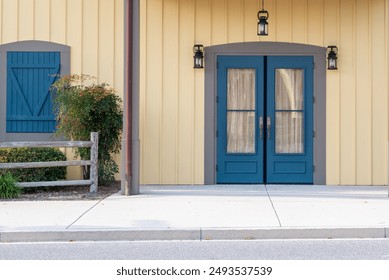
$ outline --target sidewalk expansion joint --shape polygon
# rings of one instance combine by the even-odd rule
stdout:
[[[89,212],[95,207],[102,202],[105,198],[100,199],[97,203],[96,203],[88,209],[83,213],[74,221],[69,225],[66,227],[66,231],[67,230],[83,217],[85,215]]]
[[[273,202],[267,188],[266,184],[264,184],[265,189],[270,202],[276,217],[278,221],[279,226],[282,227],[282,225],[280,219],[276,210]]]

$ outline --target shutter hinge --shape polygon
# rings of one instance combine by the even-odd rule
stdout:
[[[216,172],[218,172],[218,164],[216,164]]]
[[[313,172],[315,172],[315,165],[313,165]]]
[[[313,132],[313,138],[317,137],[316,136],[316,132],[314,130]]]
[[[313,97],[313,103],[317,102],[316,101],[316,99],[314,95]]]
[[[218,130],[216,130],[216,137],[218,137]]]
[[[220,102],[219,101],[219,97],[217,95],[216,97],[216,103]]]
[[[313,62],[312,68],[315,69],[315,63]]]

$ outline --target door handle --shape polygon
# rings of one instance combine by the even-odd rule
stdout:
[[[267,139],[270,139],[271,135],[271,118],[269,117],[267,117]]]
[[[263,122],[263,118],[261,115],[259,118],[259,130],[260,140],[264,139],[263,138],[263,129],[264,125]]]

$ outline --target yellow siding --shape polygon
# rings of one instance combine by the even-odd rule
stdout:
[[[327,102],[326,106],[327,110],[327,136],[326,141],[328,149],[327,150],[327,184],[333,185],[340,184],[340,84],[339,71],[327,71],[327,81],[326,90],[327,88],[326,96]],[[324,41],[329,45],[337,45],[339,41],[339,0],[326,0],[324,3],[324,18],[326,18],[326,23],[324,31]]]
[[[32,10],[34,13],[33,17],[34,17],[34,40],[50,41],[50,11],[51,13],[50,4],[51,6],[50,0],[35,0],[28,2],[32,2],[34,6]],[[20,30],[24,26],[28,24],[22,16],[20,12],[26,9],[19,0],[19,14]],[[24,38],[19,37],[19,40],[24,40]]]
[[[337,45],[339,49],[339,71],[327,71],[327,184],[383,185],[387,183],[388,171],[388,53],[388,0],[287,0],[265,1],[265,7],[269,12],[269,36],[260,38],[256,34],[257,12],[261,6],[258,0],[147,0],[141,2],[141,163],[141,183],[152,184],[162,183],[167,184],[181,183],[194,184],[203,184],[204,70],[192,70],[192,47],[196,42],[207,46],[237,42],[260,41],[292,42],[322,46]]]
[[[17,16],[14,16],[18,14],[18,1],[12,0],[2,0],[2,22],[1,20],[2,27],[1,25],[2,33],[2,44],[18,41],[18,27],[19,25]]]
[[[194,122],[195,118],[194,103],[194,73],[192,67],[186,67],[189,65],[193,65],[193,54],[192,50],[193,46],[194,22],[194,0],[187,0],[185,5],[180,4],[179,7],[179,57],[179,72],[180,78],[178,82],[179,94],[178,106],[179,106],[178,115],[179,113],[178,122],[178,183],[183,184],[194,181]],[[186,116],[183,118],[180,116]],[[161,133],[165,133],[163,130]]]
[[[52,1],[51,4],[50,33],[50,38],[53,42],[57,42],[63,44],[67,43],[66,42],[66,33],[67,27],[66,29],[67,19],[66,20],[67,12],[67,6],[66,1]]]
[[[342,0],[340,3],[340,11],[339,15],[340,23],[339,38],[343,38],[338,45],[341,50],[341,56],[339,52],[339,65],[343,65],[339,67],[340,81],[340,102],[341,106],[340,119],[341,125],[340,129],[341,133],[340,135],[341,155],[340,167],[341,171],[340,184],[355,184],[355,179],[356,175],[355,171],[356,161],[355,144],[356,140],[355,135],[356,128],[355,93],[355,44],[354,9],[353,0]]]
[[[146,49],[148,55],[146,63],[146,80],[150,81],[147,85],[147,90],[145,93],[145,106],[144,136],[141,140],[144,149],[143,166],[144,172],[148,175],[144,179],[144,183],[148,184],[156,182],[160,182],[161,176],[160,172],[161,166],[161,133],[162,129],[161,124],[162,120],[161,116],[162,96],[162,82],[163,78],[162,63],[162,25],[162,1],[157,0],[147,1],[147,33],[146,38],[147,42]],[[148,28],[152,26],[155,28]]]
[[[371,74],[372,84],[371,90],[372,98],[372,123],[371,127],[372,135],[372,184],[384,184],[387,182],[388,166],[388,153],[387,149],[388,137],[388,77],[387,60],[386,56],[388,47],[386,43],[385,35],[387,35],[386,29],[388,28],[385,13],[385,0],[373,0],[371,10],[371,24],[371,37],[372,43],[371,58],[372,70]]]
[[[256,35],[257,29],[257,15],[259,4],[258,6],[259,1],[245,0],[243,2],[243,33],[244,35],[243,40],[246,41],[258,41],[260,37]],[[266,7],[271,5],[273,4],[268,2]]]
[[[372,120],[372,110],[371,79],[370,73],[371,71],[371,61],[369,55],[371,52],[371,48],[369,24],[369,17],[364,16],[370,11],[370,5],[368,1],[362,0],[356,0],[356,11],[355,15],[357,20],[355,28],[360,31],[355,33],[357,43],[355,47],[355,68],[356,82],[355,84],[356,90],[355,94],[356,98],[356,168],[356,183],[363,185],[372,183],[372,133],[366,133],[365,127],[370,127]]]
[[[324,7],[324,3],[328,0],[307,0],[307,6],[306,11],[309,11],[306,24],[307,24],[307,43],[314,45],[323,45],[324,27],[324,15],[323,11]],[[326,27],[328,23],[326,19]]]
[[[178,55],[169,56],[170,53],[178,54],[178,36],[179,28],[178,17],[179,9],[177,0],[168,0],[164,1],[163,16],[163,29],[167,31],[163,39],[162,50],[163,48],[163,57],[170,57],[170,63],[164,63],[163,76],[163,90],[164,94],[162,98],[162,128],[163,132],[161,139],[162,150],[161,151],[161,158],[166,158],[166,164],[161,165],[161,182],[165,184],[177,184],[177,171],[178,165],[177,154],[175,148],[177,144],[178,126],[178,102],[179,98],[178,91],[178,85],[176,81],[178,74]]]
[[[301,30],[303,30],[307,28],[307,16],[308,18],[307,9],[307,0],[292,0],[291,11],[292,16],[291,19],[291,25],[292,41],[307,42],[307,38],[308,32],[301,32]],[[315,12],[312,8],[311,10],[311,14],[308,14],[313,18],[317,15],[313,13]],[[317,1],[309,1],[312,2],[317,3]]]
[[[224,44],[228,42],[227,27],[227,10],[226,1],[224,0],[210,0],[211,6],[210,4],[211,16],[211,25],[207,28],[211,28],[212,32],[212,39],[211,44],[213,45]],[[180,1],[181,3],[184,1]]]
[[[19,0],[19,3],[20,7],[25,7],[21,9],[19,9],[19,15],[20,15],[18,24],[19,28],[18,40],[25,40],[34,36],[34,5],[33,1],[25,0]]]
[[[0,0],[0,40],[1,44],[25,40],[42,40],[69,45],[71,49],[71,73],[88,74],[96,76],[100,82],[106,82],[115,87],[121,96],[123,89],[123,60],[124,42],[123,37],[124,15],[124,0],[119,0]]]
[[[2,6],[3,6],[2,2],[0,0],[0,44],[2,44],[2,24],[3,18],[2,14],[3,14],[2,10]]]
[[[281,1],[275,1],[275,12],[274,10],[275,20],[274,24],[275,26],[275,41],[290,42],[291,42],[292,25],[291,12],[291,4],[292,0],[285,0]],[[304,31],[300,32],[304,34]]]
[[[147,23],[146,19],[147,9],[147,5],[146,1],[140,1],[140,44],[141,48],[140,53],[140,60],[141,62],[139,67],[140,75],[140,84],[141,86],[139,100],[140,100],[139,109],[139,120],[140,118],[139,136],[141,140],[140,151],[141,156],[140,163],[140,173],[141,183],[145,183],[146,179],[145,164],[146,160],[145,151],[146,119],[146,105],[147,107],[146,98],[146,92],[148,91],[148,87],[146,82],[147,78],[147,61],[146,56],[148,52],[143,49],[147,47]]]
[[[204,180],[204,76],[204,71],[195,71],[194,90],[195,97],[194,110],[195,114],[194,121],[194,171],[194,184],[203,184]],[[209,27],[211,24],[210,0],[197,0],[195,8],[196,13],[195,22],[195,33],[196,43],[201,43],[205,45],[210,45],[211,39],[211,30]]]
[[[114,80],[113,80],[112,84],[117,91],[119,95],[123,96],[123,71],[125,63],[123,55],[124,51],[124,43],[123,39],[124,29],[124,7],[123,0],[114,0],[115,4],[114,5],[114,48],[113,59],[114,57],[113,64],[114,65],[113,76]],[[121,170],[121,155],[117,154],[114,158],[119,167],[119,170]],[[119,175],[115,178],[119,179]]]
[[[227,0],[227,30],[228,42],[239,42],[243,41],[244,34],[243,23],[244,23],[243,18],[243,0]]]
[[[67,45],[71,47],[71,74],[88,74],[97,77],[99,82],[106,82],[117,90],[118,95],[123,96],[124,35],[124,0],[0,0],[0,43],[2,44],[25,40],[43,40]],[[79,176],[79,171],[76,169],[71,172],[71,177]],[[120,163],[118,155],[116,159]]]

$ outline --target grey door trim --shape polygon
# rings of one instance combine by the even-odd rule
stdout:
[[[204,153],[204,184],[216,184],[216,142],[217,115],[216,108],[217,78],[217,57],[220,55],[262,55],[266,56],[299,55],[312,55],[314,59],[314,130],[315,134],[314,141],[314,184],[319,185],[326,185],[326,48],[318,46],[291,43],[267,42],[249,42],[245,43],[235,43],[205,47],[205,96],[204,101],[205,110]]]
[[[51,133],[6,133],[6,87],[7,75],[6,77],[7,69],[7,51],[27,51],[31,52],[38,51],[55,51],[60,52],[60,61],[61,65],[60,70],[60,75],[66,75],[70,74],[70,47],[68,46],[50,42],[42,41],[20,41],[7,44],[0,45],[0,142],[9,141],[19,141],[23,140],[28,141],[40,141],[49,140],[52,135]]]

